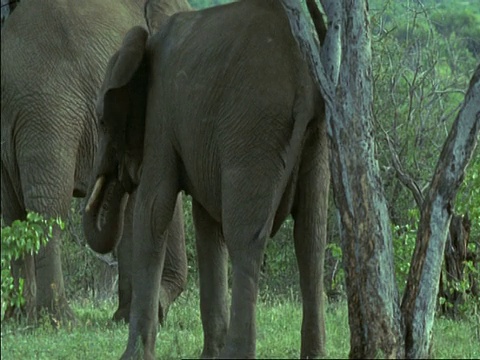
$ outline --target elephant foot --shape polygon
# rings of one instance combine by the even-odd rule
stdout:
[[[160,292],[160,298],[158,314],[159,322],[163,327],[169,308],[171,303],[167,294],[162,288]],[[129,322],[130,309],[131,305],[129,302],[128,304],[120,305],[113,315],[112,320],[115,322],[122,322],[122,321],[126,324],[130,323]]]
[[[201,359],[215,359],[219,357],[220,351],[221,350],[210,351],[212,350],[203,350],[201,355],[200,358]]]
[[[112,318],[112,320],[116,322],[120,322],[123,321],[124,323],[128,323],[129,321],[130,305],[129,305],[125,307],[119,307],[115,312]]]

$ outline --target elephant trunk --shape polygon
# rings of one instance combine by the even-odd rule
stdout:
[[[121,237],[123,229],[123,223],[126,204],[128,199],[128,195],[119,181],[114,177],[107,178],[106,176],[100,176],[96,182],[87,203],[83,217],[83,223],[85,235],[89,246],[95,251],[102,254],[107,253],[113,250]]]

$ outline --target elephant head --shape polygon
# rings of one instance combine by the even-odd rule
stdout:
[[[143,154],[144,121],[146,100],[146,79],[147,67],[144,55],[145,47],[148,36],[147,31],[141,27],[134,27],[126,34],[121,48],[109,61],[106,72],[105,79],[101,88],[96,110],[99,121],[99,144],[93,173],[94,179],[94,185],[89,192],[89,196],[84,215],[84,228],[87,241],[92,249],[100,253],[106,253],[112,251],[121,236],[123,225],[123,219],[126,202],[129,193],[133,192],[139,181]]]

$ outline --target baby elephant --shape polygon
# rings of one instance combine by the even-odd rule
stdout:
[[[166,248],[167,228],[174,212],[177,195],[183,190],[192,196],[200,279],[201,313],[204,335],[203,357],[255,358],[255,314],[259,272],[267,238],[274,234],[289,214],[293,215],[295,248],[299,266],[303,309],[301,337],[301,357],[318,357],[324,350],[325,334],[323,312],[323,264],[326,233],[326,213],[329,182],[328,156],[323,102],[291,32],[289,22],[280,0],[244,0],[200,11],[174,14],[150,39],[144,29],[137,27],[130,30],[117,53],[110,59],[97,107],[101,125],[96,194],[109,204],[99,206],[122,217],[124,194],[136,190],[133,229],[133,296],[128,345],[123,358],[154,359],[158,313],[159,288]],[[227,302],[227,268],[228,254],[232,262],[233,276],[232,302],[229,310]],[[316,21],[315,25],[322,41],[326,27],[316,8],[310,7]],[[116,221],[114,215],[105,221]]]

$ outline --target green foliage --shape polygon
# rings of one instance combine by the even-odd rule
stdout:
[[[53,228],[56,224],[63,230],[64,224],[60,218],[53,218],[46,220],[39,213],[29,212],[25,220],[16,220],[9,226],[4,226],[2,221],[1,244],[1,275],[2,279],[1,286],[1,319],[3,320],[6,309],[10,306],[15,307],[19,307],[24,304],[23,291],[23,279],[19,279],[18,286],[16,288],[11,272],[11,261],[20,259],[27,254],[33,255],[37,253],[42,245],[45,245],[50,237],[52,237]]]
[[[13,322],[2,323],[2,335],[1,347],[2,359],[49,359],[118,359],[124,350],[128,332],[128,326],[111,322],[110,318],[116,304],[108,301],[98,303],[81,301],[72,304],[78,320],[74,331],[64,328],[54,330],[49,323],[33,328],[19,326]],[[296,298],[283,298],[265,302],[259,301],[257,312],[257,358],[298,358],[300,346],[301,305]],[[199,295],[197,289],[191,289],[183,293],[172,306],[164,327],[160,328],[156,346],[156,358],[163,359],[198,358],[202,349],[203,337],[199,311]],[[455,321],[439,318],[435,322],[433,330],[434,334],[433,354],[435,358],[480,358],[479,336],[477,332],[479,319],[472,318],[461,321]],[[336,359],[348,358],[350,344],[347,307],[345,302],[327,305],[326,317],[327,343],[326,341],[327,358]]]
[[[472,316],[461,321],[455,321],[450,319],[440,318],[436,319],[433,329],[433,343],[431,357],[433,359],[480,359],[480,313],[477,307],[477,313]]]
[[[463,279],[447,284],[449,292],[457,291],[463,294],[462,302],[457,309],[461,315],[468,316],[477,316],[479,320],[479,335],[480,333],[480,317],[479,313],[480,307],[480,292],[471,288],[475,281],[478,288],[480,282],[480,150],[478,146],[474,153],[471,161],[466,171],[465,178],[459,191],[455,203],[455,212],[459,214],[468,214],[471,225],[468,247],[468,251],[477,260],[468,259],[463,262],[464,268]],[[444,298],[439,301],[447,306],[452,306],[452,304],[445,302]]]
[[[193,221],[192,210],[192,201],[190,196],[183,195],[184,220],[184,224],[186,243],[187,260],[188,270],[188,283],[196,283],[198,278],[198,270],[196,253],[195,234],[195,230]]]
[[[402,173],[412,180],[424,194],[432,177],[437,161],[446,138],[461,105],[473,71],[478,63],[478,54],[467,45],[468,38],[480,39],[480,12],[476,1],[463,1],[460,7],[457,2],[434,0],[400,2],[372,0],[372,68],[374,76],[374,116],[377,157],[379,162],[392,224],[396,277],[399,288],[403,291],[407,279],[411,258],[415,245],[419,211],[411,192],[399,178],[399,174],[392,161],[393,156],[398,156]],[[468,212],[472,223],[471,243],[478,242],[480,221],[480,185],[477,177],[480,172],[479,154],[478,149],[467,172],[464,184],[459,191],[455,205],[455,213],[462,214]]]
[[[325,290],[329,298],[334,298],[339,295],[344,293],[345,279],[345,275],[344,270],[342,264],[342,250],[340,246],[336,243],[329,243],[326,247],[326,258],[329,254],[334,259],[335,263],[332,270],[326,273],[331,274],[331,281],[327,281],[325,285],[329,284]]]
[[[299,293],[299,276],[297,262],[295,254],[293,233],[294,229],[294,222],[292,218],[288,217],[275,236],[267,241],[267,247],[265,252],[264,263],[262,267],[260,286],[260,293],[262,297],[275,295],[278,296],[289,296],[292,291]]]
[[[432,12],[431,18],[432,23],[437,31],[446,39],[454,39],[467,48],[472,54],[477,56],[480,55],[480,14],[474,12],[467,7],[449,6],[445,3]]]
[[[456,213],[463,214],[468,213],[472,226],[470,234],[470,238],[477,241],[480,241],[480,148],[477,146],[466,172],[462,185],[457,195],[455,203],[455,209]]]
[[[393,242],[394,254],[395,274],[398,288],[401,294],[404,290],[407,282],[411,259],[415,248],[416,242],[417,226],[419,219],[419,213],[417,209],[413,209],[409,211],[410,222],[401,226],[399,225],[392,225],[393,229]]]
[[[463,262],[464,267],[463,276],[460,280],[450,282],[446,284],[448,293],[456,292],[461,295],[458,303],[454,304],[450,302],[444,297],[439,297],[439,305],[444,306],[449,310],[454,310],[452,318],[458,319],[459,318],[478,318],[477,331],[479,339],[480,337],[480,294],[472,292],[472,282],[476,280],[478,287],[478,279],[480,279],[480,269],[470,259]]]

